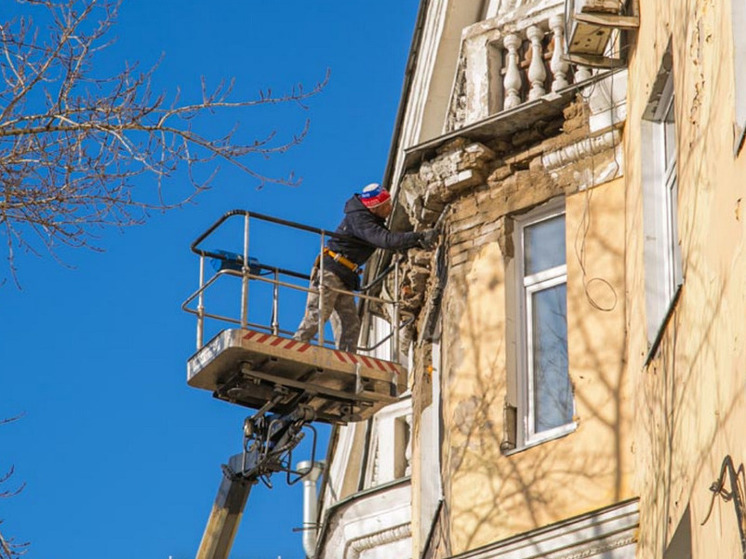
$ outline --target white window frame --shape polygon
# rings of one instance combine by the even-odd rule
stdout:
[[[746,62],[746,35],[744,31],[746,27],[746,4],[741,0],[731,0],[731,16],[733,43],[733,57],[735,100],[734,145],[734,155],[738,155],[742,148],[746,134],[746,70],[744,66]]]
[[[565,214],[564,198],[549,203],[514,219],[514,235],[516,251],[515,262],[515,288],[518,324],[516,366],[517,412],[516,429],[516,451],[521,450],[570,433],[576,429],[575,414],[575,400],[573,395],[572,420],[568,423],[537,433],[535,428],[533,341],[533,323],[529,318],[532,314],[532,296],[539,291],[567,283],[567,273],[566,258],[564,264],[526,276],[524,257],[524,233],[527,228],[543,221]]]
[[[674,116],[675,102],[674,82],[669,55],[667,55],[654,87],[642,124],[642,158],[644,251],[646,314],[646,326],[649,349],[648,362],[655,354],[669,318],[677,300],[683,280],[682,261],[678,230],[678,198],[676,120],[672,122],[673,139],[666,136],[667,116]],[[666,140],[673,140],[672,157],[667,157]]]
[[[370,426],[371,430],[367,462],[365,466],[364,488],[367,489],[411,476],[412,420],[412,402],[411,397],[407,397],[385,407],[374,416]]]

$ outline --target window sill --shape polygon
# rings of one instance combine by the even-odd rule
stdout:
[[[673,298],[669,306],[668,310],[652,344],[651,344],[643,366],[647,367],[657,354],[664,334],[677,306],[683,287],[683,281],[677,288]]]
[[[501,452],[505,456],[511,456],[530,449],[545,443],[565,437],[573,433],[577,430],[578,424],[574,422],[553,430],[550,435],[549,434],[525,443],[512,449]]]
[[[746,136],[746,123],[742,126],[735,126],[736,130],[736,134],[734,142],[734,158],[738,157],[743,147]]]

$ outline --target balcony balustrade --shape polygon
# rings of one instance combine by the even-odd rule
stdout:
[[[497,17],[480,22],[465,30],[453,94],[444,132],[449,132],[498,113],[516,108],[525,103],[539,99],[592,77],[591,70],[581,66],[574,66],[567,62],[564,11],[562,2],[535,2],[537,7],[534,13],[523,11]],[[521,15],[520,19],[511,22],[510,15]]]

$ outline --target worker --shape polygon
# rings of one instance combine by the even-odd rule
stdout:
[[[354,296],[348,293],[341,293],[337,290],[354,291],[359,289],[361,268],[377,248],[389,250],[406,250],[417,246],[428,249],[433,248],[437,238],[436,230],[432,229],[420,232],[392,232],[386,228],[385,221],[392,212],[391,194],[376,183],[365,186],[361,193],[353,195],[346,203],[344,209],[345,216],[334,232],[346,238],[331,237],[324,249],[323,261],[324,273],[323,325],[334,312],[336,316],[332,321],[337,348],[346,351],[355,351],[360,331],[360,324]],[[317,334],[319,325],[319,259],[317,259],[311,274],[311,287],[314,291],[309,292],[304,317],[293,338],[305,342],[309,341]]]

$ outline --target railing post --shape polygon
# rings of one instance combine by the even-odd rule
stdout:
[[[243,255],[242,278],[241,309],[241,328],[247,329],[248,319],[249,295],[249,280],[248,276],[249,270],[249,215],[244,215],[244,232]]]
[[[279,271],[275,269],[274,273],[273,296],[272,318],[271,325],[272,333],[277,336],[279,332],[279,313],[278,309],[279,303]]]
[[[203,289],[204,285],[204,271],[205,259],[204,255],[200,255],[199,274],[199,291],[197,311],[197,350],[202,348],[204,336],[204,293]]]
[[[318,331],[318,345],[324,347],[324,331],[325,327],[324,318],[324,299],[326,287],[324,285],[324,256],[325,236],[323,231],[320,236],[319,266],[318,289],[319,294],[318,299],[319,320]]]

